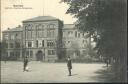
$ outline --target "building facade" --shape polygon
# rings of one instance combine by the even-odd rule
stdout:
[[[3,40],[2,40],[4,44],[4,47],[7,48],[3,50],[6,51],[1,55],[4,55],[4,59],[5,57],[9,59],[7,60],[18,60],[22,58],[22,49],[23,51],[22,47],[23,43],[22,45],[23,41],[22,43],[23,37],[23,33],[22,28],[23,27],[19,26],[18,27],[10,29],[8,27],[8,30],[2,32],[3,36]]]
[[[1,32],[3,33],[3,40],[5,44],[6,42],[6,55],[8,58],[12,58],[16,60],[20,60],[21,59],[25,56],[28,56],[31,60],[46,61],[54,61],[58,59],[64,58],[69,55],[70,56],[75,59],[76,58],[82,55],[85,55],[85,53],[87,50],[87,44],[90,43],[90,39],[88,38],[86,38],[86,34],[78,31],[74,24],[63,24],[63,21],[51,16],[41,16],[26,20],[25,20],[21,23],[23,23],[23,26],[19,26],[15,28],[9,29],[5,31]]]

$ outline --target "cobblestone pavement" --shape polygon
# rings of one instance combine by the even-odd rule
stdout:
[[[45,82],[50,83],[56,82],[54,83],[62,82],[66,83],[73,82],[86,82],[84,83],[93,82],[102,82],[105,80],[103,79],[98,79],[98,76],[101,74],[96,73],[97,71],[107,69],[103,66],[105,66],[105,64],[92,63],[88,64],[82,63],[73,63],[72,65],[73,67],[72,72],[72,76],[68,76],[68,72],[67,65],[66,63],[44,63],[35,61],[29,62],[29,68],[30,66],[29,72],[23,72],[23,62],[17,62],[11,61],[13,62],[8,62],[4,63],[2,60],[1,65],[1,82],[4,83],[47,83]]]

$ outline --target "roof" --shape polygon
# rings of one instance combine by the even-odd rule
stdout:
[[[64,28],[62,29],[71,29],[75,28],[75,25],[73,24],[64,24]]]
[[[24,22],[28,22],[31,21],[29,22],[34,21],[40,21],[53,20],[60,20],[58,18],[51,16],[40,16],[36,17],[29,19],[22,21]]]
[[[17,27],[15,28],[8,29],[4,31],[3,32],[17,31],[22,31],[23,30],[22,27]]]
[[[20,25],[19,27],[8,29],[2,32],[16,31],[22,31],[23,29]],[[74,29],[75,27],[75,25],[73,24],[64,24],[63,30],[64,29]]]

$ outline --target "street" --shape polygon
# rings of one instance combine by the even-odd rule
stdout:
[[[92,82],[103,82],[106,80],[104,79],[98,79],[98,76],[101,74],[95,73],[98,71],[107,69],[103,66],[105,66],[105,64],[97,63],[92,63],[88,64],[82,63],[73,63],[72,65],[73,67],[72,72],[72,76],[68,76],[68,72],[67,65],[66,63],[44,63],[35,61],[29,62],[29,68],[30,66],[29,72],[23,72],[23,62],[17,62],[11,61],[4,63],[2,60],[1,65],[1,83],[51,83],[56,82],[54,83],[62,82],[66,83],[75,82],[85,82],[83,83]]]

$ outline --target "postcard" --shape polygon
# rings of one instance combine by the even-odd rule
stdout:
[[[127,3],[126,5],[127,0],[1,0],[1,24],[0,32],[1,30],[0,37],[1,37],[0,44],[1,52],[0,50],[1,58],[1,83],[92,83],[123,83],[121,84],[127,83],[127,46],[126,48],[127,42],[127,22],[126,18],[127,18],[126,12],[127,8]]]

